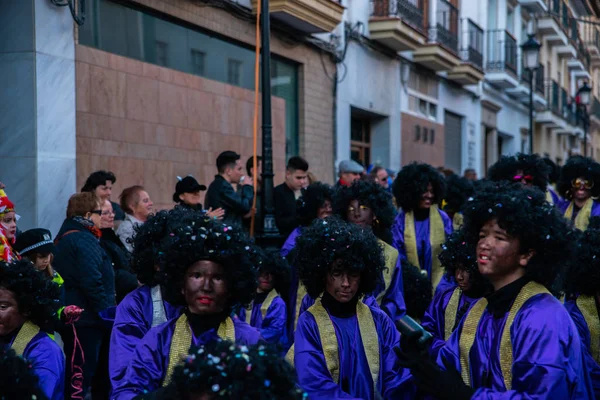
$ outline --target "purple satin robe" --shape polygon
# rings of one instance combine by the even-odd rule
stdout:
[[[402,258],[399,254],[390,285],[387,287],[383,284],[379,286],[373,294],[376,299],[380,292],[386,291],[381,300],[380,308],[394,321],[403,317],[406,313],[406,307],[403,295],[404,291],[402,268]]]
[[[574,322],[580,337],[582,346],[582,350],[584,357],[586,367],[590,375],[596,398],[600,399],[600,366],[593,357],[591,353],[590,346],[591,340],[590,331],[584,317],[578,307],[575,300],[570,300],[565,303],[565,307]]]
[[[267,343],[280,344],[283,346],[287,346],[286,324],[287,320],[286,304],[280,296],[276,296],[267,310],[267,311],[263,320],[261,309],[262,303],[254,303],[253,305],[250,323],[251,326],[259,330],[261,336]],[[240,319],[244,321],[246,320],[246,309],[242,309],[240,312]]]
[[[577,329],[562,304],[550,294],[539,294],[528,300],[516,315],[511,330],[511,341],[513,350],[512,387],[510,391],[506,390],[501,371],[499,359],[499,348],[501,336],[508,313],[501,318],[495,318],[487,310],[483,313],[470,354],[470,369],[472,385],[477,390],[471,400],[534,399],[587,399],[594,399],[591,381],[585,366]],[[464,318],[459,326],[439,353],[438,364],[443,368],[450,366],[460,372],[459,341]]]
[[[153,307],[151,293],[151,287],[145,285],[136,289],[127,295],[117,307],[115,318],[110,341],[109,364],[109,373],[112,389],[113,391],[117,389],[125,375],[127,367],[136,347],[144,336],[151,328],[153,317]],[[163,300],[167,321],[180,316],[183,308],[174,306]]]
[[[437,358],[439,349],[445,345],[445,328],[446,324],[445,317],[445,312],[456,287],[449,287],[444,290],[437,291],[432,302],[422,319],[421,324],[427,331],[433,335],[433,341],[429,350],[433,359]],[[461,292],[457,312],[465,307],[466,302],[469,304],[468,309],[478,300],[467,296]],[[449,322],[454,326],[455,320]]]
[[[422,221],[415,220],[415,228],[417,252],[421,269],[426,270],[430,278],[432,275],[432,255],[430,239],[430,227],[429,218]],[[399,258],[406,260],[407,256],[404,239],[405,217],[404,211],[400,210],[391,229],[393,238],[393,246],[399,251]],[[453,232],[452,221],[444,211],[438,210],[441,216],[443,222],[446,238]],[[447,280],[442,279],[438,286],[442,291],[450,285]]]
[[[339,385],[335,382],[329,373],[323,352],[318,327],[312,314],[307,312],[302,314],[299,318],[295,337],[295,349],[294,360],[298,377],[299,386],[308,393],[310,400],[353,399],[374,400],[373,382],[365,352],[361,342],[360,332],[356,315],[348,318],[331,317],[338,341],[338,351],[340,364],[339,371]],[[406,380],[407,371],[396,368],[396,357],[393,348],[399,345],[400,337],[391,320],[384,312],[378,309],[371,308],[379,341],[380,370],[376,388],[384,399],[404,399],[403,384]]]
[[[111,399],[118,400],[130,400],[141,394],[155,391],[161,387],[168,367],[170,348],[177,320],[177,317],[164,324],[151,329],[144,337],[136,347],[128,366],[123,380],[119,387],[113,391]],[[239,319],[233,319],[235,328],[236,344],[243,345],[255,345],[261,340],[260,333],[254,328]],[[192,345],[202,345],[219,339],[216,329],[212,329],[200,335],[193,335]]]
[[[296,310],[297,292],[298,294],[299,280],[296,268],[290,264],[291,268],[291,277],[287,302],[287,320],[286,327],[287,341],[290,347],[294,339],[294,333]],[[296,227],[291,233],[286,240],[280,251],[281,257],[287,257],[291,251],[295,248],[297,238],[302,234],[303,227]]]
[[[600,216],[600,202],[596,201],[594,201],[592,207],[591,214],[590,212],[590,217]],[[562,214],[564,214],[571,203],[570,201],[566,200],[562,200],[558,206]],[[577,218],[577,214],[574,210],[572,218],[572,221],[575,221],[576,216]]]
[[[39,379],[39,387],[48,398],[50,400],[64,400],[65,368],[65,357],[63,352],[56,342],[44,332],[39,332],[24,349],[23,358],[27,359],[32,365],[33,372]]]
[[[299,316],[301,315],[309,308],[315,303],[315,299],[307,294],[304,297],[301,303],[300,311],[299,312]],[[362,301],[366,305],[372,308],[381,309],[374,296],[365,296]]]

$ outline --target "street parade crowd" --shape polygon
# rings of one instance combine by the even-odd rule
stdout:
[[[410,163],[396,173],[379,166],[364,167],[351,159],[339,163],[339,181],[333,186],[318,181],[303,158],[290,158],[284,180],[274,191],[276,225],[283,237],[277,249],[259,247],[248,232],[258,209],[253,196],[261,191],[260,158],[243,162],[235,151],[224,151],[216,160],[217,175],[208,188],[191,176],[176,179],[171,210],[154,211],[151,192],[164,188],[128,187],[117,198],[110,193],[117,177],[110,171],[94,171],[66,206],[66,219],[57,235],[43,228],[18,231],[19,204],[12,204],[4,190],[0,191],[0,399],[190,399],[286,399],[600,399],[600,201],[600,164],[589,158],[574,156],[561,167],[537,155],[518,154],[501,158],[480,181],[472,169],[460,175],[422,163]]]

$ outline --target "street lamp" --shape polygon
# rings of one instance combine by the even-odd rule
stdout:
[[[530,34],[528,39],[522,46],[523,67],[529,72],[529,86],[530,90],[529,97],[529,153],[533,155],[533,80],[534,73],[539,67],[539,59],[541,44],[535,39],[533,34]]]
[[[576,95],[576,103],[582,116],[583,125],[584,129],[584,156],[588,157],[587,156],[587,137],[588,125],[589,119],[587,111],[589,105],[591,101],[591,88],[585,80],[583,84],[579,89]]]

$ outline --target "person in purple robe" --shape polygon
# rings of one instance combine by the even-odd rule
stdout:
[[[159,212],[151,216],[145,223],[135,227],[131,265],[136,274],[139,281],[143,285],[128,294],[117,307],[111,335],[109,357],[109,374],[112,390],[116,390],[122,382],[129,362],[137,346],[146,333],[153,327],[158,326],[181,315],[183,307],[169,303],[164,298],[164,288],[160,283],[166,271],[160,269],[160,244],[169,234],[170,223],[181,220],[194,211],[181,207],[177,207],[172,210]]]
[[[463,223],[463,215],[461,211],[468,199],[474,195],[475,191],[474,181],[454,174],[446,178],[446,185],[447,187],[446,194],[443,201],[443,209],[452,221],[454,231],[459,230]]]
[[[440,261],[444,268],[448,280],[456,284],[444,290],[436,292],[434,298],[422,320],[422,326],[434,337],[429,351],[434,360],[437,356],[440,348],[443,347],[462,319],[473,304],[491,289],[489,284],[478,271],[475,248],[472,244],[466,240],[464,231],[460,230],[453,233],[442,247],[442,251],[439,256]]]
[[[509,182],[520,183],[527,187],[536,188],[546,194],[546,198],[550,203],[554,204],[552,196],[547,190],[549,185],[550,167],[538,154],[528,154],[518,153],[512,156],[503,156],[495,163],[490,167],[488,175],[489,180],[496,182],[504,181]]]
[[[435,169],[429,165],[415,162],[405,166],[398,174],[392,188],[396,203],[400,209],[392,227],[392,244],[398,251],[401,258],[426,271],[431,281],[434,290],[440,285],[447,286],[452,284],[442,280],[443,271],[439,266],[438,255],[441,251],[441,246],[452,232],[452,222],[448,215],[438,207],[445,195],[445,178]]]
[[[394,220],[396,213],[391,194],[386,191],[382,186],[374,182],[363,180],[357,180],[349,186],[338,186],[334,196],[334,213],[346,221],[360,226],[373,232],[378,239],[378,244],[384,252],[385,266],[380,284],[372,294],[376,299],[382,310],[388,314],[393,321],[405,315],[406,309],[403,293],[403,286],[402,259],[395,248],[391,246],[392,238],[390,230]]]
[[[14,350],[8,349],[4,349],[0,351],[0,371],[3,371],[0,375],[0,391],[3,400],[48,400],[48,398],[40,388],[38,376],[34,372],[32,363],[17,355]]]
[[[316,219],[324,219],[332,214],[332,204],[333,190],[331,186],[323,183],[318,182],[309,185],[297,202],[297,218],[300,226],[293,230],[285,242],[281,250],[281,256],[290,258],[290,253],[294,250],[297,238],[301,235],[304,229],[309,226]],[[293,339],[301,303],[306,293],[304,289],[299,283],[296,268],[291,262],[291,279],[287,304],[288,305],[287,314],[288,321],[286,326],[289,344],[293,344]]]
[[[425,271],[411,264],[407,260],[403,260],[402,267],[404,286],[404,295],[406,307],[406,314],[418,323],[422,320],[432,301],[433,297],[432,285]]]
[[[591,217],[600,216],[600,203],[595,200],[600,194],[600,164],[590,158],[581,156],[575,156],[570,158],[562,169],[557,187],[559,194],[563,197],[564,201],[559,207],[564,216],[573,223],[576,228],[582,231],[586,230]]]
[[[222,338],[244,345],[253,345],[261,340],[260,333],[244,321],[230,316],[237,305],[246,307],[255,296],[257,285],[257,267],[253,261],[257,259],[254,254],[255,246],[240,229],[225,225],[200,213],[190,213],[184,217],[170,222],[168,226],[169,231],[161,245],[160,250],[161,277],[164,299],[173,305],[186,307],[180,316],[149,330],[134,350],[122,383],[113,392],[111,399],[128,400],[147,392],[151,392],[169,384],[175,367],[188,352],[192,344],[197,346]]]
[[[282,358],[277,346],[265,344],[260,344],[251,346],[237,345],[229,341],[218,340],[196,347],[191,348],[183,363],[175,368],[171,384],[163,389],[143,396],[140,400],[204,399],[283,400],[302,400],[307,398],[306,394],[298,387],[293,367]]]
[[[287,356],[292,357],[298,376],[299,385],[312,400],[327,399],[396,399],[401,393],[401,375],[403,371],[396,368],[393,350],[399,343],[399,334],[387,314],[360,301],[364,294],[373,292],[381,283],[385,261],[383,252],[371,230],[342,220],[335,216],[313,222],[298,240],[295,263],[301,280],[310,296],[316,299],[316,303],[299,317],[293,350]]]
[[[284,351],[288,349],[286,330],[287,317],[286,304],[279,293],[287,293],[289,289],[290,273],[290,268],[285,258],[281,257],[278,251],[258,251],[264,255],[260,258],[264,259],[259,265],[259,273],[257,293],[256,296],[247,309],[241,309],[240,318],[258,330],[265,341],[274,344],[279,344]]]
[[[600,309],[599,305],[600,293],[600,217],[592,217],[587,230],[581,234],[577,242],[577,250],[568,267],[565,283],[566,301],[565,306],[576,326],[581,340],[586,366],[590,374],[596,398],[600,398]]]
[[[38,377],[40,389],[49,400],[62,400],[64,396],[65,358],[61,349],[49,335],[46,329],[53,326],[60,307],[60,291],[57,284],[49,280],[28,261],[22,260],[10,263],[0,262],[0,348],[14,350],[17,356],[22,357],[30,362],[33,373]],[[7,371],[2,370],[2,374]]]
[[[591,381],[586,367],[580,338],[576,327],[565,308],[549,291],[562,267],[567,264],[573,253],[575,234],[556,208],[547,202],[543,192],[517,184],[490,182],[479,189],[477,195],[465,208],[465,239],[475,247],[479,272],[493,285],[493,292],[473,304],[440,352],[436,363],[416,352],[409,343],[415,339],[416,335],[403,342],[402,350],[398,352],[401,366],[409,367],[418,388],[438,399],[589,399],[594,398]]]

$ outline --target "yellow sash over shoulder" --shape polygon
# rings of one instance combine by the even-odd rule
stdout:
[[[328,370],[335,382],[339,384],[340,363],[338,341],[334,326],[328,313],[321,303],[321,299],[319,299],[306,311],[311,313],[314,317],[318,328],[323,352]],[[357,301],[357,316],[360,334],[362,343],[368,363],[374,386],[376,388],[380,367],[379,341],[375,323],[370,308],[361,301]]]
[[[262,318],[264,319],[268,310],[271,305],[273,301],[278,295],[278,294],[274,289],[269,292],[269,293],[263,302],[260,309],[261,311]],[[253,306],[253,301],[247,309],[246,308],[245,319],[246,323],[250,324]]]
[[[594,202],[592,198],[589,198],[586,202],[577,215],[574,222],[576,228],[582,231],[586,230],[588,226],[593,204]],[[572,220],[574,206],[574,202],[572,200],[565,212],[564,216],[570,221]]]
[[[592,296],[582,296],[577,297],[576,304],[583,316],[588,327],[590,335],[590,352],[595,361],[600,363],[600,319],[596,304],[595,298]]]
[[[29,321],[26,321],[21,328],[18,333],[11,346],[11,349],[14,350],[17,356],[22,357],[27,346],[36,335],[40,332],[40,328],[36,325]]]
[[[462,213],[458,212],[454,214],[453,221],[453,227],[454,231],[460,230],[464,222],[464,217]]]
[[[443,276],[444,272],[441,266],[438,256],[441,252],[441,245],[445,242],[446,238],[443,220],[441,215],[437,206],[432,206],[429,213],[431,257],[432,261],[431,272],[431,279],[434,292]],[[426,268],[420,264],[418,255],[415,222],[413,211],[405,213],[404,241],[408,262],[423,269]]]
[[[383,271],[384,289],[378,294],[376,299],[378,304],[380,305],[383,298],[390,285],[396,268],[399,255],[397,250],[383,241],[378,239],[379,244],[382,248],[384,252],[385,262],[386,269]]]
[[[454,289],[454,290],[447,306],[445,310],[444,325],[445,331],[444,336],[444,340],[448,340],[451,335],[453,331],[453,328],[456,323],[456,319],[459,306],[460,299],[462,294],[462,290],[458,287]]]
[[[163,381],[163,386],[166,386],[170,383],[175,367],[182,362],[187,355],[192,344],[192,332],[186,314],[184,313],[177,319],[173,336],[171,341],[167,371]],[[219,325],[217,334],[221,339],[235,342],[235,327],[232,319],[229,317]]]
[[[547,289],[539,283],[533,282],[528,282],[521,290],[517,296],[508,314],[502,333],[499,349],[499,353],[500,365],[506,390],[511,390],[512,383],[513,349],[510,334],[511,327],[517,314],[527,300],[539,294],[550,293]],[[486,298],[482,298],[471,308],[466,317],[462,328],[459,342],[461,374],[465,384],[471,387],[470,352],[475,340],[478,327],[481,319],[488,303]]]

